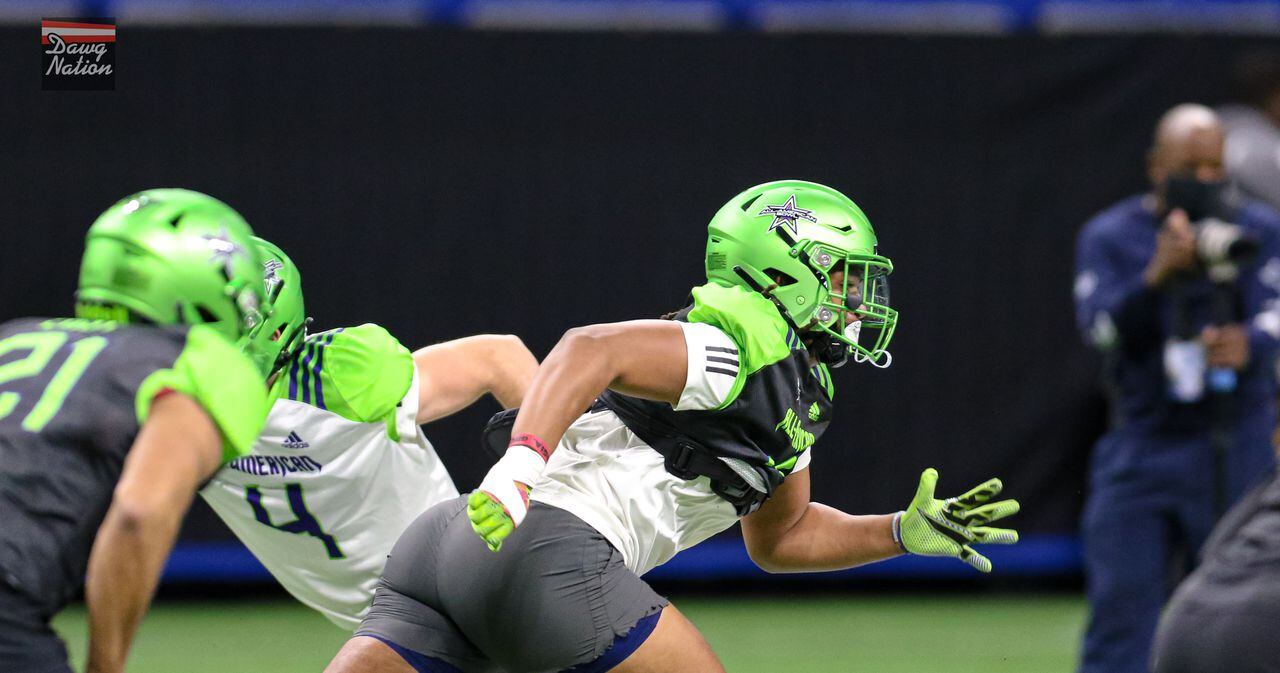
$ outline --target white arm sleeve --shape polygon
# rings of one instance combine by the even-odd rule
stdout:
[[[675,407],[676,411],[717,409],[728,397],[740,372],[738,346],[727,334],[713,326],[701,323],[679,323],[683,330],[688,354],[688,368],[685,387]]]

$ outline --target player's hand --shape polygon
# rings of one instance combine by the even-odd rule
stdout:
[[[485,542],[491,551],[498,551],[506,537],[510,535],[516,525],[508,509],[490,493],[477,489],[469,495],[467,503],[467,514],[473,529]],[[527,488],[522,484],[517,484],[517,488],[523,487],[520,494],[526,501],[525,507],[527,508]]]
[[[497,552],[511,532],[522,523],[529,510],[529,494],[532,486],[545,468],[550,452],[541,440],[529,433],[513,436],[506,452],[491,468],[477,489],[468,496],[468,515],[472,528],[486,543],[491,550]]]
[[[1219,326],[1206,326],[1201,333],[1201,341],[1205,347],[1208,366],[1242,370],[1248,365],[1250,354],[1247,328],[1239,323]]]
[[[992,479],[958,497],[940,501],[934,497],[938,473],[930,467],[923,473],[915,496],[908,509],[895,516],[895,537],[904,550],[912,554],[958,558],[981,572],[991,572],[992,563],[969,545],[976,543],[1011,544],[1018,542],[1018,533],[1011,529],[985,527],[987,523],[1013,515],[1019,511],[1021,505],[1015,500],[1006,500],[985,504],[1003,489],[1000,479]]]
[[[1176,209],[1170,212],[1157,234],[1155,254],[1144,271],[1143,278],[1147,285],[1154,288],[1162,286],[1176,273],[1193,268],[1197,261],[1195,232],[1185,212],[1180,209]]]

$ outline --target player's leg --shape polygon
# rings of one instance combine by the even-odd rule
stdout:
[[[421,673],[415,668],[389,645],[370,636],[356,636],[348,640],[326,668],[324,673]]]
[[[651,635],[628,657],[619,665],[609,670],[619,673],[723,673],[724,669],[709,645],[691,622],[672,605],[668,605],[661,613]]]
[[[627,567],[623,557],[597,530],[565,510],[534,501],[522,525],[505,540],[500,553],[490,552],[465,522],[446,531],[439,541],[444,549],[440,575],[442,581],[439,590],[445,613],[488,659],[510,673],[551,670],[578,673],[604,673],[628,658],[655,632],[668,603]],[[663,624],[663,635],[681,620],[672,617]]]
[[[461,671],[482,671],[490,668],[489,663],[441,610],[435,588],[440,580],[438,576],[443,532],[459,517],[465,522],[463,498],[438,503],[411,523],[391,551],[368,613],[361,625],[332,662],[325,673],[457,673]]]
[[[1095,456],[1096,465],[1082,523],[1085,564],[1090,615],[1081,658],[1080,673],[1146,673],[1151,641],[1166,594],[1170,517],[1168,497],[1150,483],[1152,475],[1135,466],[1146,457],[1142,445],[1105,437]]]

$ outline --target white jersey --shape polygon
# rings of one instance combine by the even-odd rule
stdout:
[[[550,458],[546,470],[533,487],[529,498],[566,510],[598,530],[623,556],[627,567],[639,576],[666,562],[678,552],[732,526],[739,519],[732,505],[714,493],[706,476],[687,481],[674,476],[664,468],[664,457],[637,437],[613,412],[607,409],[582,415],[567,431]],[[735,376],[722,374],[730,368],[736,373],[736,364],[728,365],[724,360],[736,360],[737,346],[722,330],[708,324],[682,323],[689,359],[686,385],[675,410],[715,409],[732,393]],[[792,472],[808,468],[811,451],[801,453]]]
[[[200,493],[226,524],[293,596],[344,629],[355,630],[366,612],[388,553],[404,529],[429,506],[459,495],[448,472],[416,422],[419,395],[418,376],[407,351],[379,326],[366,325],[312,336],[292,367],[285,370],[275,390],[279,395],[251,455],[238,458],[220,470]]]

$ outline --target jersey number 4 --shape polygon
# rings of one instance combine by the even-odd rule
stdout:
[[[67,396],[93,360],[107,346],[107,340],[100,336],[91,336],[75,341],[71,353],[50,377],[34,406],[22,421],[21,428],[31,432],[39,432],[49,423],[61,408]],[[27,356],[0,365],[0,387],[14,380],[39,376],[44,373],[54,356],[68,340],[66,332],[48,331],[18,334],[0,341],[0,357],[14,351],[29,350]],[[13,391],[0,392],[0,420],[10,415],[20,401],[20,394]]]
[[[254,512],[256,520],[263,524],[288,533],[306,533],[320,540],[324,545],[328,554],[331,559],[341,559],[345,557],[334,538],[323,530],[319,522],[307,509],[303,496],[302,485],[296,484],[286,484],[286,493],[295,521],[283,524],[273,524],[270,515],[262,504],[262,494],[257,486],[246,486],[246,497]]]

